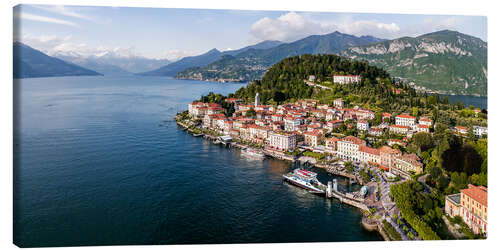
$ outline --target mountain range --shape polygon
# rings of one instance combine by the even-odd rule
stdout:
[[[455,31],[444,30],[415,37],[404,37],[368,45],[351,47],[344,51],[341,55],[358,60],[366,60],[371,64],[386,69],[392,76],[402,78],[407,82],[415,85],[417,89],[435,91],[440,93],[487,96],[487,43],[478,38],[463,34]]]
[[[250,81],[260,78],[270,66],[287,57],[305,54],[338,54],[343,50],[349,47],[359,45],[370,44],[383,41],[383,39],[367,36],[358,37],[338,32],[334,32],[326,35],[312,35],[294,42],[280,44],[271,48],[263,49],[251,48],[237,54],[222,57],[212,63],[202,67],[192,67],[178,73],[176,77],[181,79],[216,80],[225,79],[231,81]]]
[[[213,49],[201,55],[186,57],[174,62],[130,56],[121,56],[108,53],[86,57],[72,53],[48,55],[18,42],[14,43],[14,78],[49,76],[84,75],[129,75],[134,74],[148,76],[174,76],[180,79],[193,79],[200,80],[249,82],[260,78],[272,65],[287,57],[306,54],[336,54],[356,60],[366,60],[372,65],[384,68],[394,77],[402,79],[419,90],[451,94],[460,94],[485,96],[487,92],[487,43],[478,38],[450,30],[445,30],[414,37],[404,37],[388,40],[367,36],[359,37],[338,32],[322,35],[313,35],[294,42],[286,43],[275,41],[266,41],[237,50],[221,51]]]
[[[95,55],[85,56],[73,53],[63,53],[59,52],[51,55],[60,59],[61,59],[106,75],[132,75],[136,73],[153,70],[169,64],[171,62],[166,59],[152,59],[144,57],[132,55],[122,55],[118,53],[114,53],[112,50]]]
[[[101,75],[100,73],[79,66],[72,63],[66,62],[60,59],[46,55],[46,54],[38,50],[32,48],[20,42],[13,42],[13,78],[45,77],[64,76],[90,76]]]
[[[188,68],[195,67],[202,67],[218,60],[224,56],[231,56],[239,54],[253,49],[260,50],[272,48],[281,44],[281,41],[263,41],[263,42],[236,50],[231,50],[222,52],[216,49],[215,48],[203,54],[196,56],[185,57],[180,60],[151,71],[140,73],[137,75],[150,76],[174,76],[178,73]]]

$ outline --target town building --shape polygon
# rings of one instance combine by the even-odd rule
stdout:
[[[322,143],[323,139],[323,135],[320,130],[312,130],[314,131],[309,131],[304,133],[304,142],[307,146],[316,147]]]
[[[487,188],[483,186],[477,186],[469,184],[467,189],[460,190],[462,205],[460,210],[460,214],[466,224],[471,228],[473,232],[477,234],[482,232],[487,234],[487,197],[488,195]]]
[[[418,124],[417,126],[416,124],[416,131],[419,132],[424,132],[428,133],[430,132],[430,128],[429,125],[422,124]]]
[[[359,147],[362,146],[366,146],[366,142],[363,140],[359,138],[352,136],[347,136],[338,141],[337,144],[337,156],[341,158],[341,159],[353,161],[359,161]]]
[[[474,135],[477,137],[482,137],[483,135],[487,135],[488,131],[488,128],[486,127],[477,126],[473,126]]]
[[[408,126],[400,125],[391,125],[389,129],[389,130],[391,133],[400,134],[407,134],[408,130],[409,132],[409,128]]]
[[[487,198],[488,192],[486,187],[469,184],[468,188],[460,190],[460,193],[448,195],[445,200],[445,213],[452,217],[460,216],[473,232],[477,234],[483,233],[487,235],[487,220]]]
[[[411,127],[415,125],[415,117],[404,114],[400,114],[402,115],[397,115],[395,118],[395,124],[401,126],[406,126]]]
[[[456,133],[460,135],[467,135],[467,127],[463,126],[456,126],[455,129]]]
[[[269,132],[268,137],[269,146],[275,149],[277,149],[283,151],[294,151],[296,146],[297,141],[296,139],[296,135],[292,133],[288,133],[280,131],[273,131]]]
[[[358,75],[333,75],[333,81],[334,83],[345,84],[357,83],[361,82],[361,77]]]
[[[420,117],[419,122],[420,125],[425,125],[429,127],[431,127],[433,122],[430,118],[426,117]]]
[[[366,146],[361,146],[360,145],[358,153],[360,155],[358,156],[359,160],[360,161],[367,164],[380,164],[381,162],[380,151],[377,149]]]
[[[332,154],[336,154],[337,148],[337,142],[341,140],[340,139],[336,137],[326,138],[326,152]]]
[[[365,131],[369,130],[369,123],[365,120],[358,120],[357,123],[357,129],[361,131]]]
[[[342,108],[344,107],[344,103],[342,98],[338,98],[333,101],[333,105],[337,108],[343,109]]]
[[[394,162],[397,157],[401,156],[401,151],[397,149],[394,149],[390,147],[386,146],[383,146],[379,148],[380,154],[380,164],[384,166],[387,169],[389,169],[393,167]]]
[[[400,175],[405,177],[408,178],[413,174],[419,174],[423,172],[423,165],[420,161],[419,157],[415,154],[410,154],[406,153],[396,158],[395,159],[394,164],[392,168],[390,169],[392,173],[396,174],[400,174]]]
[[[285,126],[285,130],[288,131],[295,131],[298,126],[302,124],[302,120],[299,118],[298,118],[291,116],[287,116],[284,118]]]

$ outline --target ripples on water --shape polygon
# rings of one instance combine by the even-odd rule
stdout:
[[[63,246],[86,245],[275,242],[349,241],[380,240],[378,234],[365,232],[360,225],[360,211],[282,182],[281,175],[289,171],[292,166],[286,162],[270,159],[258,161],[242,157],[239,150],[220,147],[200,138],[193,137],[177,128],[174,122],[161,122],[172,119],[176,112],[186,109],[189,102],[211,91],[225,94],[235,91],[243,85],[174,80],[170,78],[138,77],[66,77],[27,79],[16,82],[17,100],[15,119],[18,123],[14,131],[14,207],[14,242],[22,246]],[[322,180],[330,178],[320,171]]]

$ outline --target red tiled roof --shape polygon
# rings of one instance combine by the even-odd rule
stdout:
[[[415,119],[415,117],[404,114],[400,114],[402,115],[398,115],[395,117],[400,118],[411,119]]]
[[[349,141],[356,144],[361,145],[361,144],[365,144],[364,140],[361,139],[353,136],[347,136],[341,139],[344,141]]]
[[[398,128],[403,128],[408,129],[409,127],[408,126],[398,125],[391,125],[391,127]]]
[[[487,188],[483,186],[477,186],[470,184],[469,184],[467,189],[464,189],[460,190],[461,192],[467,195],[473,199],[477,201],[485,206],[487,206]]]
[[[360,146],[359,149],[359,151],[374,155],[380,155],[380,151],[377,149],[366,146]]]

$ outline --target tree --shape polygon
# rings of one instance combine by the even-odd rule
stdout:
[[[418,107],[413,107],[412,109],[412,113],[414,117],[417,117],[419,113]]]
[[[432,179],[435,180],[436,180],[441,176],[442,172],[441,168],[437,167],[432,167],[429,169],[429,173]]]
[[[246,111],[245,116],[248,117],[254,117],[256,115],[256,111],[252,108],[250,108],[250,109]]]
[[[413,144],[421,151],[425,151],[433,146],[433,142],[430,134],[425,132],[419,132],[412,136],[412,144]]]
[[[473,147],[468,144],[466,144],[462,150],[463,159],[463,171],[467,173],[469,175],[480,173],[481,171],[482,160],[481,157]]]
[[[280,104],[282,102],[286,99],[286,97],[284,93],[280,91],[275,91],[273,95],[273,99],[276,103]]]

